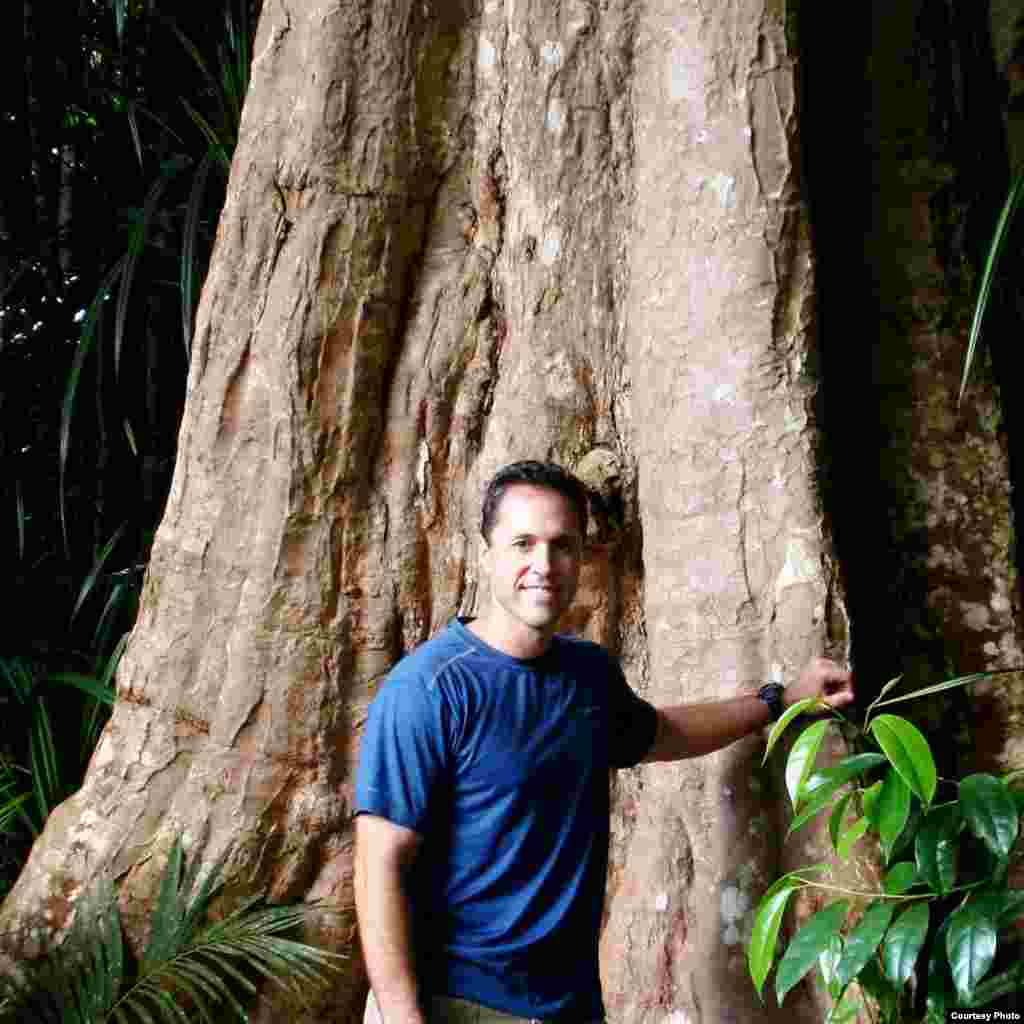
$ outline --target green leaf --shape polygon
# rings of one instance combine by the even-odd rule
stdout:
[[[1000,910],[997,924],[1001,927],[1011,924],[1024,913],[1024,889],[1016,889],[1003,891],[1003,905]]]
[[[911,791],[907,784],[894,768],[890,768],[885,777],[877,805],[878,827],[884,855],[887,861],[890,857],[892,848],[903,830],[909,816],[911,801]]]
[[[1020,823],[1014,799],[995,776],[984,774],[975,774],[962,779],[959,789],[959,801],[962,813],[970,830],[981,839],[992,852],[1000,857],[1007,857],[1017,838]]]
[[[838,999],[842,990],[836,982],[835,972],[842,955],[843,945],[842,935],[833,935],[819,957],[819,967],[827,990],[833,1000]]]
[[[788,758],[785,773],[786,784],[794,810],[798,807],[801,788],[814,766],[817,755],[826,731],[831,724],[827,719],[813,724],[802,732],[794,744]]]
[[[790,873],[777,880],[767,891],[760,902],[755,915],[748,952],[748,970],[760,997],[764,982],[772,966],[780,924],[791,894],[804,885],[802,875],[824,869],[824,864],[819,864]]]
[[[888,700],[875,702],[871,707],[882,706],[905,701],[963,686],[970,685],[976,682],[987,680],[1001,672],[982,672],[955,678],[938,684],[934,684]]]
[[[780,886],[778,882],[769,891],[759,905],[754,921],[748,953],[748,969],[757,991],[760,997],[764,982],[771,968],[780,925],[791,894],[801,886],[798,882],[791,882]]]
[[[808,919],[795,935],[779,963],[775,981],[777,999],[780,1006],[790,990],[798,984],[828,948],[832,939],[839,934],[846,917],[848,906],[847,902],[842,900],[828,905]]]
[[[837,981],[844,986],[857,977],[868,962],[874,955],[880,945],[893,915],[893,907],[890,903],[876,901],[870,904],[861,920],[846,940],[843,956],[837,968]]]
[[[906,825],[889,852],[890,859],[898,858],[903,852],[912,846],[921,823],[924,819],[924,814],[921,803],[915,800],[911,803],[911,808]]]
[[[865,714],[865,729],[874,709],[881,701],[883,697],[902,681],[903,675],[901,674],[888,681],[881,689],[875,700],[869,705]]]
[[[830,801],[838,788],[877,765],[884,763],[885,758],[878,754],[868,753],[846,758],[834,767],[813,774],[805,781],[801,796],[807,803],[791,825],[787,834],[791,834],[821,811]]]
[[[816,698],[807,698],[789,706],[770,730],[762,763],[766,763],[773,748],[784,731],[793,720],[804,712],[819,704]]]
[[[900,997],[900,993],[885,976],[880,969],[877,958],[871,956],[857,977],[858,984],[863,991],[875,999],[881,1012],[881,1019],[885,1021],[897,1020]]]
[[[918,881],[916,864],[909,861],[902,861],[892,866],[886,875],[882,885],[885,893],[894,895],[903,893],[910,889]]]
[[[958,805],[953,802],[934,809],[927,815],[915,841],[915,855],[919,879],[924,882],[934,891],[941,894],[949,892],[955,882],[959,847],[957,837],[964,826]]]
[[[969,897],[970,902],[981,916],[989,919],[998,927],[1006,905],[1007,890],[998,885],[973,890]]]
[[[932,942],[928,967],[926,996],[927,1022],[938,1021],[945,1024],[945,1016],[949,1008],[954,1004],[955,996],[945,950],[945,941],[951,919],[947,917],[939,926]]]
[[[887,933],[882,953],[882,961],[885,974],[897,987],[902,987],[912,976],[915,964],[926,938],[929,921],[929,907],[927,902],[919,902],[907,909],[894,920]]]
[[[984,1007],[999,998],[1016,993],[1024,986],[1024,961],[1010,968],[980,982],[975,990],[974,996],[969,1005],[973,1007]]]
[[[950,915],[945,945],[953,981],[959,1000],[964,1003],[971,1001],[977,986],[992,965],[995,956],[997,941],[997,928],[991,918],[972,902],[968,902]]]
[[[1017,783],[1024,781],[1024,769],[1018,769],[1005,775],[1001,781],[1007,788],[1014,800],[1019,816],[1024,816],[1024,788],[1013,789]]]
[[[879,780],[863,791],[861,799],[865,815],[873,827],[877,830],[879,827],[879,801],[883,784],[883,781]]]
[[[842,829],[845,812],[851,800],[855,794],[850,792],[840,797],[836,803],[831,813],[829,821],[829,832],[833,847],[838,853],[838,847],[839,839]]]
[[[861,1008],[860,1003],[854,993],[848,990],[840,1001],[830,1008],[823,1024],[853,1024],[858,1018]]]
[[[937,783],[937,773],[930,749],[924,737],[916,727],[906,720],[892,715],[880,715],[872,721],[869,729],[894,767],[910,788],[926,806],[931,803]]]
[[[842,834],[836,848],[837,854],[843,860],[847,859],[853,846],[868,831],[869,823],[867,817],[860,817]]]

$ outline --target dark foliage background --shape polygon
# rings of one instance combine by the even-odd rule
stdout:
[[[77,0],[56,6],[36,0],[0,4],[0,25],[9,59],[0,66],[0,348],[0,574],[8,598],[0,622],[0,714],[11,720],[0,742],[0,895],[32,835],[23,805],[10,802],[37,787],[48,744],[55,774],[52,802],[77,787],[90,748],[82,736],[99,728],[118,642],[134,618],[142,573],[170,483],[187,373],[191,315],[209,256],[247,79],[250,37],[259,9],[251,0],[212,0],[206,4],[161,5],[153,0]]]

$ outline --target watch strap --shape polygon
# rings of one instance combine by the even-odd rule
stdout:
[[[756,696],[767,705],[770,711],[772,721],[777,721],[782,715],[784,708],[783,698],[784,686],[777,683],[767,683],[760,687]]]

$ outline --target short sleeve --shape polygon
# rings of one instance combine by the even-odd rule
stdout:
[[[447,769],[447,749],[442,695],[439,688],[414,675],[393,674],[384,684],[371,705],[361,741],[355,784],[355,813],[369,813],[422,833],[431,807],[431,799]]]
[[[653,745],[657,729],[657,712],[653,705],[637,696],[627,683],[618,664],[612,661],[613,668],[610,686],[610,761],[613,768],[631,767],[641,762]]]

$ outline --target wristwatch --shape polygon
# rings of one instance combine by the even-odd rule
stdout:
[[[782,715],[784,708],[783,700],[784,686],[777,683],[767,683],[760,687],[756,696],[767,705],[770,711],[772,721],[777,721]]]

